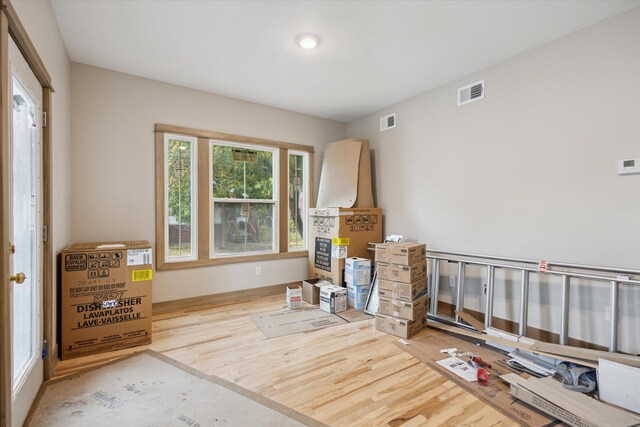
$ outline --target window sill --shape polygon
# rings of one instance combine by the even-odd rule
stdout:
[[[158,259],[156,269],[159,271],[173,270],[209,266],[232,264],[261,261],[297,258],[304,258],[308,257],[308,251],[295,251],[293,252],[258,254],[243,256],[230,257],[210,259],[204,259],[188,261],[168,262]]]

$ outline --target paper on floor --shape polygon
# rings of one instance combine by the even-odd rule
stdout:
[[[456,357],[449,357],[449,358],[438,361],[436,363],[464,379],[470,382],[477,380],[477,370],[464,361]]]

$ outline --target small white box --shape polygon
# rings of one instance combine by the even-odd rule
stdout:
[[[345,281],[347,284],[358,285],[369,285],[371,280],[371,260],[364,258],[351,257],[345,259]]]
[[[333,314],[347,310],[347,289],[334,285],[329,286],[323,286],[320,290],[320,309],[326,312]]]
[[[286,301],[288,308],[293,309],[302,308],[302,286],[287,286],[286,297]]]

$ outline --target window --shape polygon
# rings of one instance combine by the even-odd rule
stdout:
[[[165,169],[167,173],[167,178],[165,188],[166,214],[167,224],[165,258],[170,262],[196,259],[197,253],[197,237],[196,231],[197,204],[191,203],[196,200],[197,183],[195,179],[197,172],[197,164],[194,160],[196,151],[195,147],[197,139],[177,135],[165,134],[164,138],[165,144]]]
[[[277,208],[277,188],[274,184],[278,182],[277,169],[277,149],[260,148],[237,144],[230,144],[219,141],[211,141],[213,232],[212,257],[252,253],[273,252],[277,251],[276,225],[278,215]]]
[[[307,248],[306,244],[307,240],[307,227],[306,220],[308,217],[308,169],[308,153],[290,151],[288,161],[288,237],[289,250],[303,250]]]
[[[157,124],[156,128],[157,160],[156,168],[157,182],[157,269],[170,269],[271,259],[307,256],[307,218],[312,199],[312,187],[313,147],[302,145]]]

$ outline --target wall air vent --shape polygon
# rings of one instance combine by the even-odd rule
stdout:
[[[485,85],[484,80],[459,88],[457,94],[457,105],[459,106],[467,104],[484,98],[485,92]]]
[[[396,114],[394,113],[387,116],[381,117],[380,120],[380,132],[388,130],[396,127]]]

